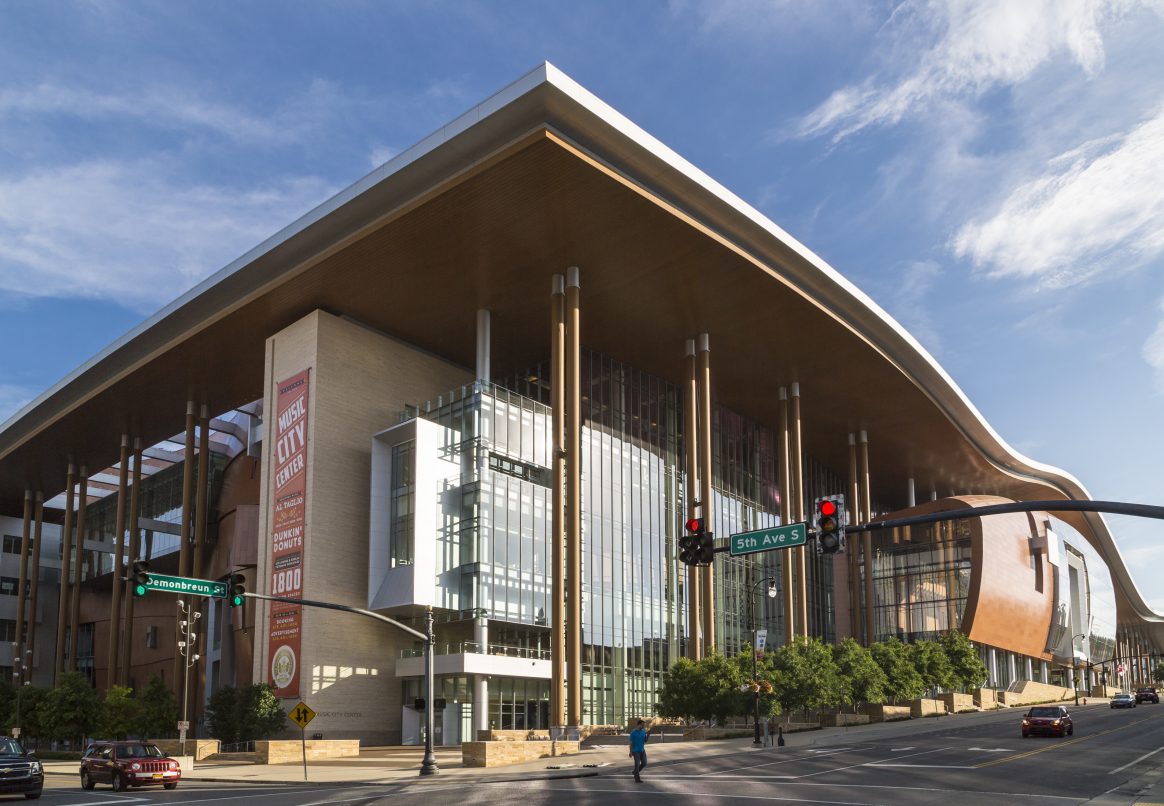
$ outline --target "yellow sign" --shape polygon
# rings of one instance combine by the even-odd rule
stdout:
[[[293,708],[289,714],[290,718],[302,729],[305,729],[308,724],[312,721],[316,714],[306,703],[301,702]]]

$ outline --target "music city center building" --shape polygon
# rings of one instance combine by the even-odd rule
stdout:
[[[402,631],[353,614],[254,599],[237,609],[218,599],[186,598],[198,618],[197,662],[175,651],[181,615],[172,594],[130,595],[121,578],[132,561],[147,560],[152,571],[214,580],[241,572],[251,592],[366,608],[417,626],[435,618],[439,743],[454,744],[478,729],[621,723],[651,712],[661,675],[678,657],[742,651],[760,626],[776,645],[795,635],[915,640],[960,628],[978,645],[996,687],[1028,679],[1069,684],[1072,667],[1108,677],[1124,662],[1128,681],[1142,679],[1164,636],[1098,514],[1057,512],[977,517],[851,536],[845,553],[820,555],[809,546],[717,559],[706,570],[679,563],[675,543],[688,516],[703,516],[717,537],[804,520],[816,496],[845,494],[849,521],[1013,501],[1088,499],[1076,478],[1012,451],[916,340],[841,274],[726,189],[547,63],[396,157],[204,281],[55,385],[0,428],[0,510],[17,605],[39,581],[41,603],[12,614],[13,657],[22,657],[35,633],[38,675],[80,668],[100,688],[160,676],[188,696],[195,713],[219,685],[269,681],[289,706],[302,699],[318,713],[311,731],[375,743],[420,741],[421,647]],[[778,596],[750,598],[771,579]],[[43,529],[55,541],[35,560]]]

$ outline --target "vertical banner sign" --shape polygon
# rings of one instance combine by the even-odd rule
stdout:
[[[765,628],[760,630],[756,630],[755,635],[754,649],[757,660],[762,660],[765,654],[767,630]]]
[[[305,370],[278,384],[274,441],[274,488],[270,521],[272,530],[271,553],[271,595],[302,599],[303,581],[306,486],[308,399],[310,370]],[[270,611],[269,639],[270,681],[278,698],[298,697],[300,692],[301,607],[272,601]]]

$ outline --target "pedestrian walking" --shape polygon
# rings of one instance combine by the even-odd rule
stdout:
[[[634,768],[633,772],[635,781],[641,783],[640,771],[645,768],[647,761],[645,746],[648,740],[648,734],[644,726],[644,722],[640,719],[637,723],[637,727],[629,735],[630,754],[634,761]]]

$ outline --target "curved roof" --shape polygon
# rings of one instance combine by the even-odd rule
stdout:
[[[265,338],[316,308],[347,316],[468,367],[475,361],[475,310],[492,310],[493,371],[499,376],[529,366],[547,352],[550,277],[571,264],[581,266],[584,344],[678,383],[687,339],[706,331],[711,338],[713,385],[720,403],[762,421],[774,422],[779,386],[800,383],[805,451],[845,475],[848,433],[868,430],[875,498],[887,511],[905,506],[907,478],[941,495],[975,493],[1019,499],[1089,498],[1081,483],[1068,473],[1020,455],[996,433],[932,356],[868,296],[778,226],[549,64],[543,64],[263,242],[158,312],[36,399],[0,428],[0,511],[19,512],[26,485],[51,495],[62,489],[68,456],[95,468],[112,465],[125,429],[150,443],[175,432],[191,397],[217,413],[260,397]],[[1091,541],[1112,568],[1122,620],[1150,627],[1156,645],[1164,648],[1164,628],[1141,596],[1101,515],[1063,517]],[[845,386],[830,384],[824,365],[844,367]]]

